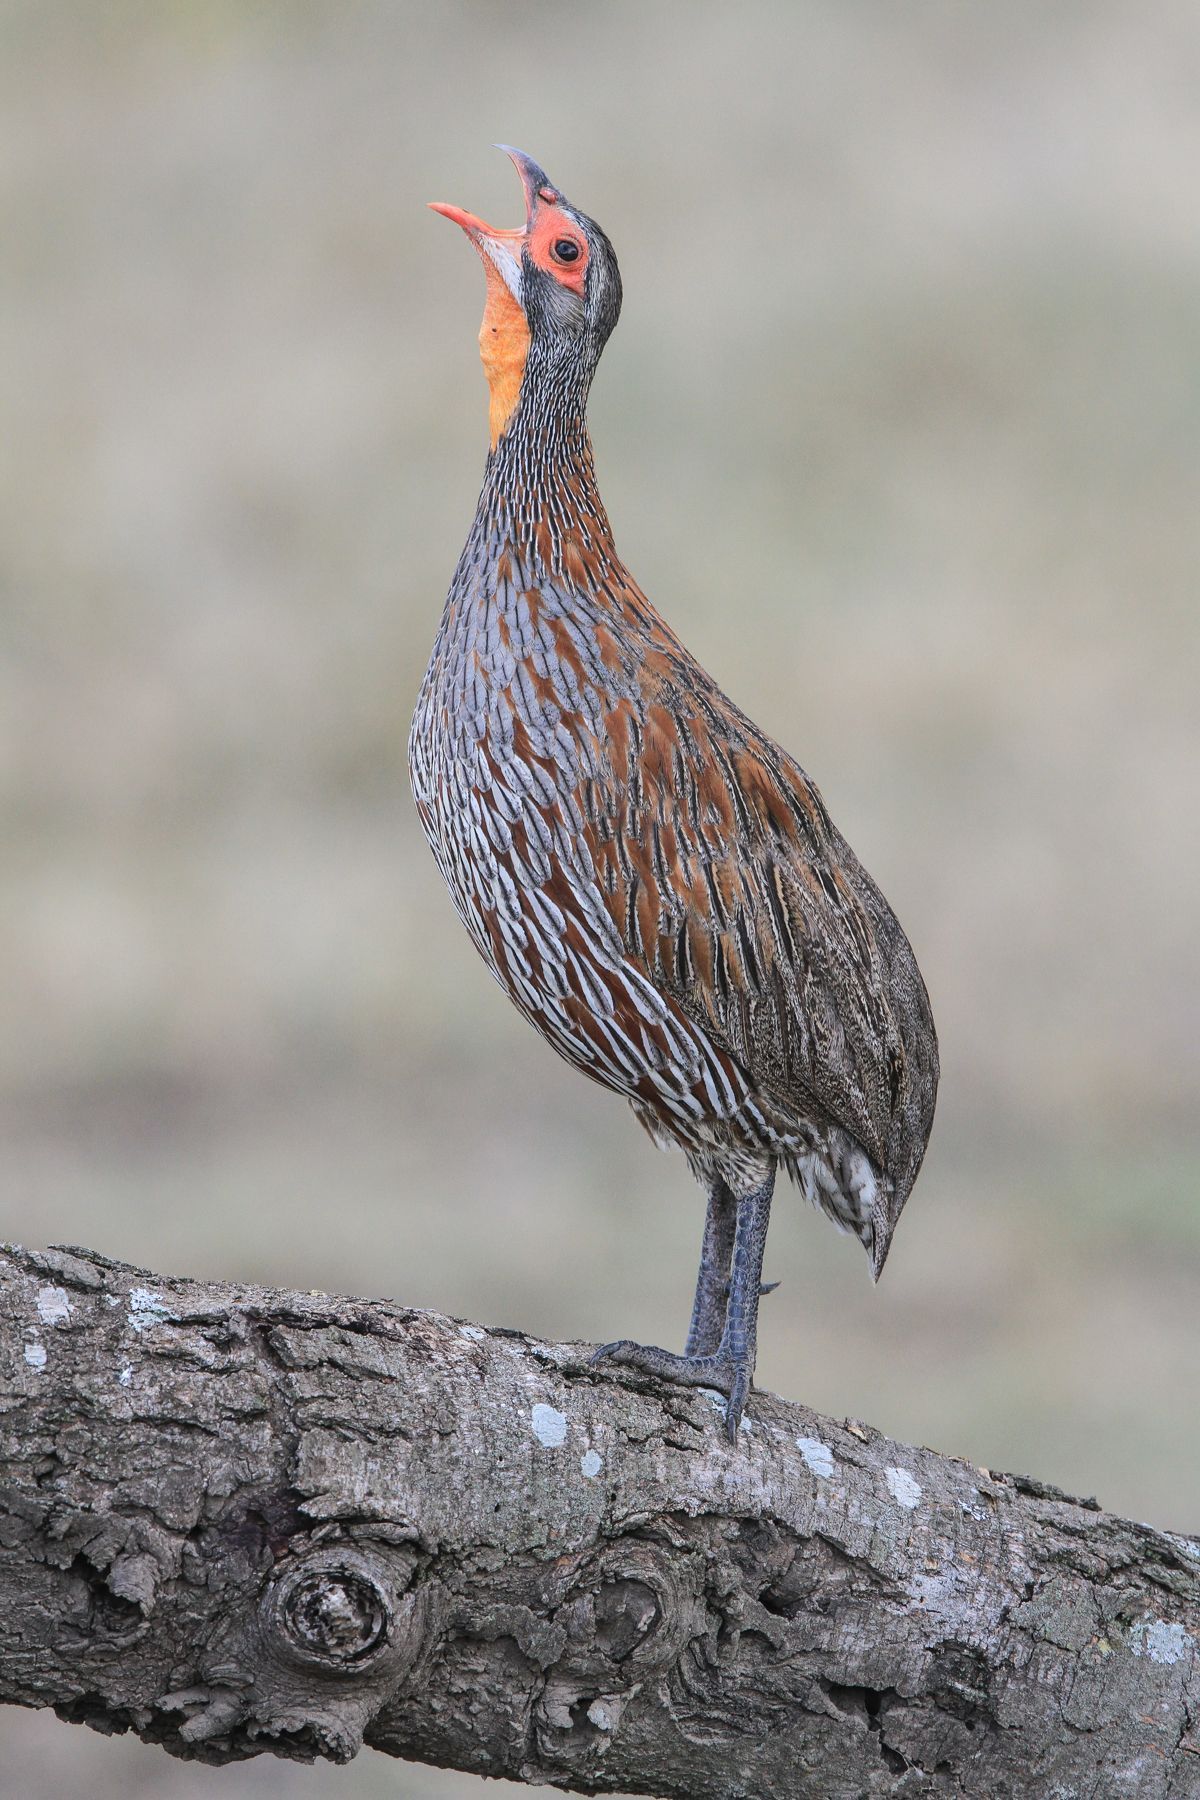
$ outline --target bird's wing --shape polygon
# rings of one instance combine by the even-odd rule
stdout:
[[[611,707],[606,718],[608,777],[583,803],[597,878],[630,960],[740,1064],[778,1113],[842,1125],[886,1171],[895,1146],[894,1126],[910,1086],[904,1013],[915,976],[915,1007],[929,1009],[912,954],[888,906],[832,824],[818,792],[801,769],[734,707],[664,627],[642,651],[633,689]]]

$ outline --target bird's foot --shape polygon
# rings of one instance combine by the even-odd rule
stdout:
[[[748,1398],[753,1370],[753,1359],[746,1356],[738,1357],[723,1348],[709,1354],[677,1354],[653,1345],[644,1345],[628,1340],[619,1340],[598,1348],[589,1360],[593,1364],[608,1360],[679,1384],[712,1389],[726,1396],[725,1432],[731,1442],[736,1442],[739,1425]]]

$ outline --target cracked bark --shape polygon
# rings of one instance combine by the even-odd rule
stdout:
[[[1028,1478],[994,1474],[756,1392],[736,1449],[726,1444],[714,1397],[584,1365],[587,1346],[551,1345],[387,1303],[160,1278],[84,1251],[0,1251],[0,1701],[43,1707],[106,1731],[129,1729],[172,1752],[217,1763],[260,1753],[347,1760],[364,1743],[399,1756],[588,1793],[839,1800],[887,1794],[1161,1800],[1200,1796],[1200,1542],[1117,1518]]]

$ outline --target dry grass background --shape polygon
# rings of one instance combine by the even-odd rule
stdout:
[[[932,1151],[877,1292],[858,1248],[784,1196],[771,1240],[759,1377],[766,1385],[995,1466],[1025,1469],[1179,1529],[1200,1526],[1198,981],[1200,704],[1200,25],[1190,4],[754,4],[264,5],[0,6],[2,383],[0,1234],[83,1242],[162,1269],[395,1296],[556,1336],[682,1338],[702,1215],[688,1174],[538,1043],[476,963],[418,833],[403,766],[403,738],[447,581],[472,513],[486,434],[475,338],[483,284],[468,246],[422,203],[445,197],[506,223],[520,216],[518,185],[492,139],[522,143],[615,238],[627,284],[626,312],[600,372],[592,416],[602,483],[623,553],[668,617],[737,699],[800,756],[905,922],[929,979],[943,1042],[944,1084]],[[347,1771],[258,1764],[206,1772],[30,1714],[0,1717],[0,1796],[466,1796],[478,1783],[365,1755]]]

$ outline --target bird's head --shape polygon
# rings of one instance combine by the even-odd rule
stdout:
[[[461,226],[480,254],[488,284],[479,350],[491,392],[490,421],[493,448],[508,428],[525,387],[541,385],[567,399],[585,398],[597,361],[619,315],[622,289],[615,255],[606,235],[594,222],[571,205],[532,159],[509,146],[500,146],[510,156],[523,182],[527,218],[523,227],[499,230],[460,208],[435,202],[431,208]]]

